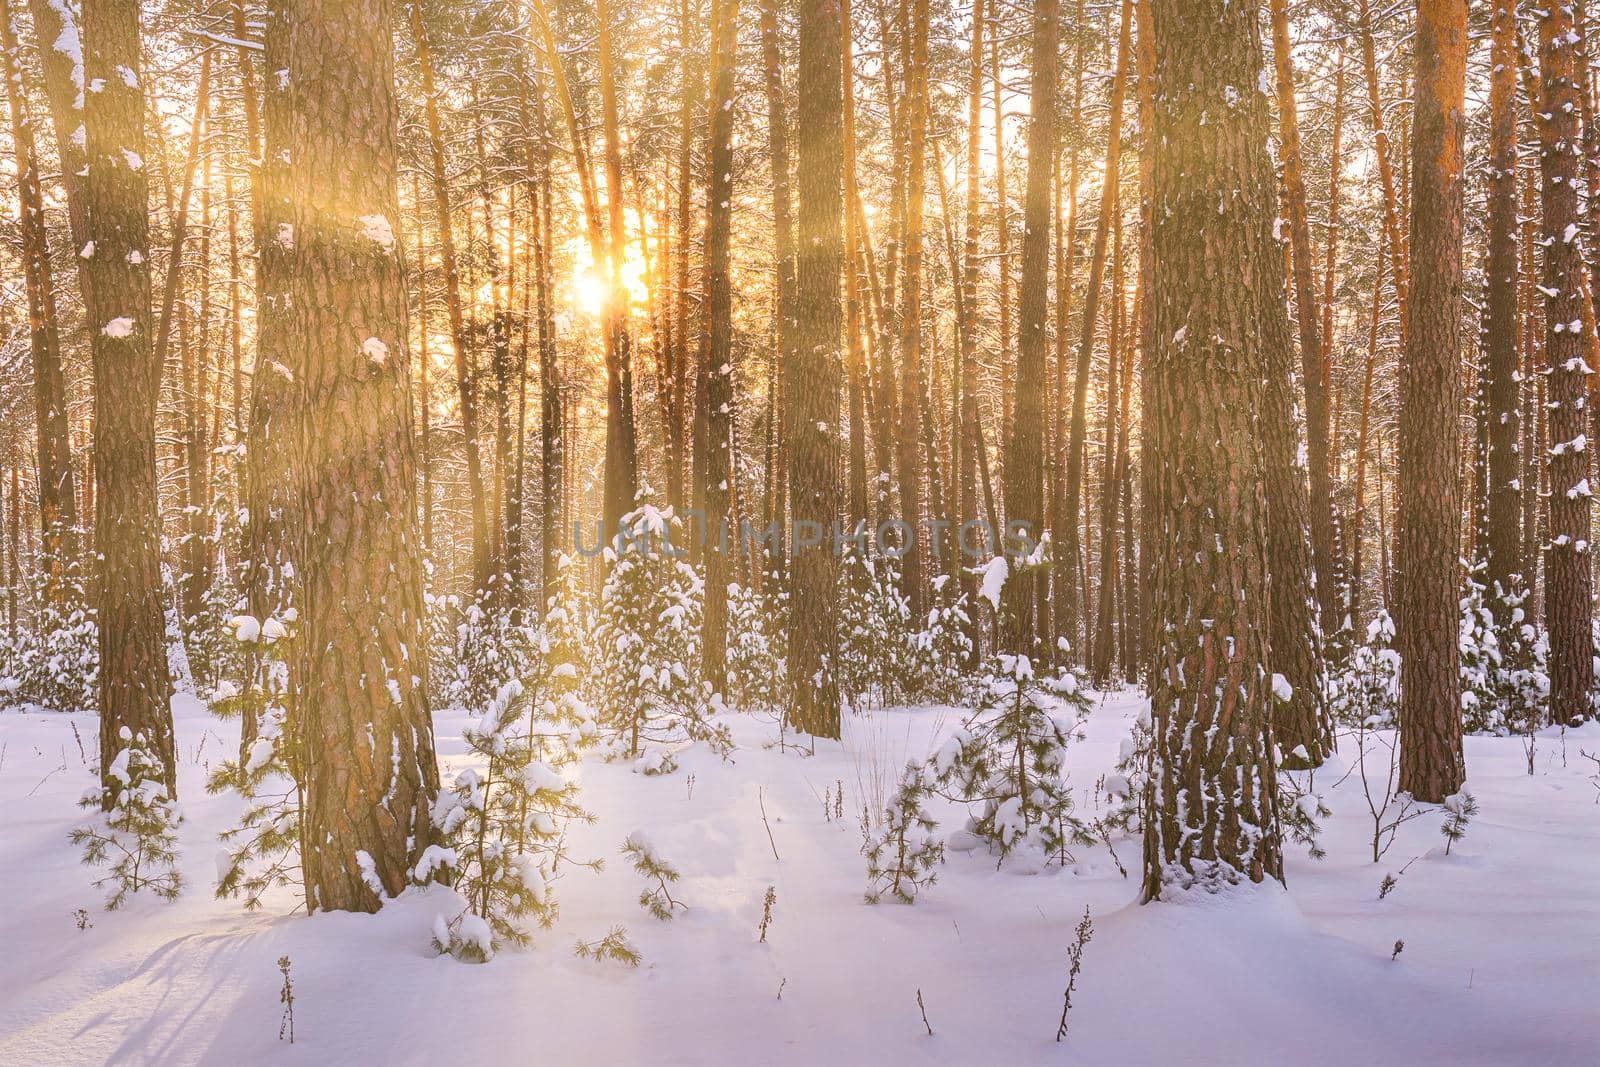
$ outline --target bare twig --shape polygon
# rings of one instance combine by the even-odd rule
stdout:
[[[764,787],[758,787],[758,803],[760,807],[763,822],[774,855],[775,861],[781,862],[764,805]]]

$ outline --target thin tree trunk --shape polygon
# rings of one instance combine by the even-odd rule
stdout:
[[[1120,169],[1122,115],[1128,76],[1133,0],[1122,0],[1116,64],[1111,91],[1109,129],[1100,207],[1091,253],[1076,361],[1071,425],[1069,434],[1064,512],[1066,520],[1058,568],[1065,568],[1062,633],[1075,642],[1080,632],[1081,604],[1086,592],[1077,580],[1082,554],[1080,525],[1087,432],[1087,394],[1101,295],[1105,282],[1105,261]]]

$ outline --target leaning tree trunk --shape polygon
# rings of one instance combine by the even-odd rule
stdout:
[[[1012,430],[1006,443],[1004,484],[1007,535],[1020,524],[1033,539],[1042,536],[1045,517],[1043,496],[1047,429],[1044,406],[1049,339],[1048,331],[1049,255],[1051,228],[1051,183],[1057,146],[1057,99],[1059,36],[1059,0],[1039,0],[1034,6],[1032,77],[1020,287],[1018,351]],[[1036,600],[1041,584],[1038,573],[1013,574],[1004,586],[1003,621],[1006,648],[1016,654],[1037,657]]]
[[[843,237],[841,12],[834,0],[799,0],[798,83],[808,87],[799,97],[796,128],[798,135],[798,190],[794,364],[785,377],[786,436],[790,452],[790,510],[796,531],[814,523],[822,533],[821,544],[804,545],[795,537],[792,551],[789,631],[794,725],[815,736],[838,738],[840,731],[840,703],[836,671],[838,558],[828,539],[840,510],[838,438],[842,314],[839,285],[844,256]]]
[[[1283,317],[1280,249],[1273,235],[1274,173],[1267,151],[1269,120],[1266,97],[1233,88],[1259,85],[1264,63],[1254,7],[1227,0],[1151,0],[1150,21],[1155,51],[1152,270],[1154,341],[1145,372],[1155,374],[1156,409],[1144,415],[1158,423],[1159,454],[1149,457],[1162,511],[1152,549],[1151,590],[1159,644],[1152,690],[1153,760],[1144,846],[1144,900],[1157,900],[1186,889],[1281,878],[1267,666],[1266,505],[1260,423],[1268,364],[1261,327]],[[1212,266],[1226,262],[1234,268],[1221,276]]]
[[[288,345],[300,411],[297,461],[305,518],[302,557],[304,670],[299,734],[306,756],[305,840],[317,843],[303,858],[308,909],[371,911],[407,885],[410,871],[432,832],[428,810],[439,786],[426,693],[427,663],[422,631],[422,562],[417,519],[404,264],[392,221],[399,219],[391,0],[354,4],[301,0],[288,6],[288,35],[295,44],[290,86],[292,278]]]
[[[1581,315],[1583,262],[1577,238],[1581,224],[1577,183],[1579,172],[1578,102],[1571,8],[1551,3],[1538,11],[1541,85],[1534,112],[1541,143],[1543,279],[1549,448],[1546,457],[1549,534],[1545,564],[1545,620],[1548,633],[1552,723],[1568,724],[1591,717],[1592,666],[1590,529],[1591,485],[1588,451],[1584,444],[1587,420],[1585,381],[1592,369],[1585,364]]]
[[[1426,802],[1439,802],[1460,788],[1464,775],[1461,735],[1459,657],[1460,537],[1461,505],[1457,474],[1461,380],[1460,355],[1462,208],[1462,152],[1467,34],[1466,0],[1420,0],[1417,17],[1415,98],[1412,141],[1411,246],[1415,268],[1410,284],[1410,322],[1401,378],[1396,552],[1399,564],[1397,644],[1402,659],[1399,788]],[[1587,638],[1587,584],[1585,580],[1584,629]],[[1581,375],[1571,375],[1581,395]],[[1576,557],[1587,575],[1587,557]],[[1581,430],[1583,412],[1574,409]]]
[[[112,796],[111,759],[124,745],[123,730],[142,738],[163,766],[169,796],[175,795],[175,768],[161,573],[155,433],[161,369],[153,357],[148,192],[141,52],[139,0],[87,0],[83,7],[86,76],[102,90],[88,95],[85,127],[90,161],[84,189],[88,208],[85,279],[95,383],[94,460],[96,491],[96,547],[101,561],[99,627],[102,778],[107,804]]]

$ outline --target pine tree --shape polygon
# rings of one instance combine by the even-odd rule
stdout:
[[[1155,54],[1150,289],[1163,295],[1154,308],[1154,348],[1144,356],[1153,376],[1155,409],[1143,411],[1160,445],[1150,475],[1158,508],[1149,577],[1156,641],[1152,686],[1153,753],[1144,848],[1144,900],[1157,900],[1186,889],[1281,878],[1281,855],[1274,827],[1276,776],[1269,711],[1265,472],[1261,443],[1262,382],[1269,370],[1263,327],[1284,315],[1281,292],[1267,284],[1282,254],[1272,232],[1275,180],[1266,147],[1269,124],[1266,97],[1249,89],[1262,83],[1264,70],[1256,8],[1220,0],[1150,0],[1150,23]],[[1239,270],[1219,277],[1209,264],[1232,262]]]
[[[183,883],[177,867],[176,828],[178,816],[174,801],[165,784],[165,767],[146,737],[122,727],[109,760],[103,755],[102,781],[110,784],[88,792],[82,799],[82,806],[103,812],[94,823],[73,829],[69,835],[72,843],[83,847],[82,862],[91,866],[109,863],[108,871],[93,883],[96,889],[109,887],[105,906],[109,911],[120,907],[131,893],[148,891],[164,900],[176,900]]]
[[[938,824],[925,810],[925,805],[935,794],[934,782],[927,764],[908,761],[894,795],[885,805],[878,828],[869,833],[863,851],[867,861],[868,889],[864,897],[867,903],[877,904],[886,893],[904,905],[914,903],[919,893],[935,884],[938,867],[943,863],[945,846],[932,835]]]
[[[465,901],[465,908],[453,917],[439,916],[433,929],[436,950],[478,963],[489,960],[503,943],[525,944],[529,938],[523,924],[530,916],[547,929],[557,917],[552,885],[565,854],[565,836],[569,822],[594,820],[577,802],[578,784],[561,772],[575,758],[565,739],[565,726],[540,717],[547,709],[552,672],[543,669],[531,689],[515,678],[501,686],[477,722],[463,729],[463,737],[478,763],[461,771],[435,804],[432,820],[444,843],[427,847],[412,874],[420,883],[438,879],[453,887]]]
[[[980,703],[931,760],[936,785],[946,796],[977,807],[968,827],[1002,859],[1024,843],[1038,849],[1046,860],[1066,864],[1069,844],[1087,842],[1086,829],[1073,813],[1073,795],[1066,778],[1065,762],[1070,741],[1078,735],[1078,721],[1063,724],[1056,714],[1061,709],[1081,719],[1089,707],[1074,673],[1037,677],[1028,657],[1000,654],[985,687]]]
[[[304,858],[309,909],[372,911],[403,888],[431,832],[430,809],[439,786],[427,698],[427,652],[422,633],[422,561],[418,529],[403,264],[394,222],[399,219],[391,1],[361,7],[319,1],[290,5],[286,31],[294,45],[290,75],[292,286],[287,352],[297,405],[297,482],[307,529],[294,563],[304,587],[300,614],[305,652],[297,724],[307,753],[305,836],[319,846]]]
[[[648,490],[642,490],[640,506],[623,517],[622,531],[608,555],[612,563],[601,593],[594,635],[601,704],[599,723],[611,744],[622,754],[638,759],[638,769],[648,774],[667,774],[677,765],[670,746],[701,740],[723,755],[733,747],[726,727],[712,718],[722,703],[701,681],[699,647],[704,592],[702,579],[681,557],[682,527],[670,508],[664,510],[649,502]]]

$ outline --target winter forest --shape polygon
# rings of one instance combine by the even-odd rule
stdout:
[[[1592,1064],[1600,955],[1600,621],[1591,530],[1600,417],[1600,0],[0,0],[0,1063],[17,1064],[493,1063]]]

